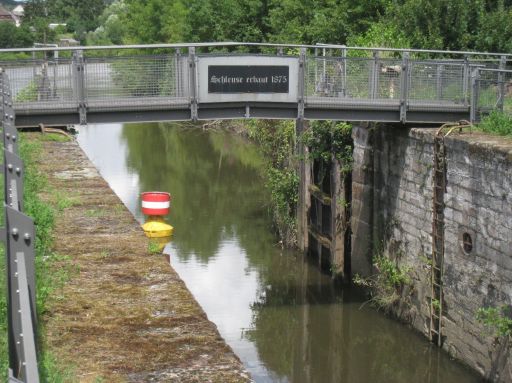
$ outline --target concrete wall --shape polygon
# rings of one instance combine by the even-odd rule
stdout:
[[[467,134],[454,134],[445,139],[447,155],[447,187],[445,197],[445,234],[443,347],[490,379],[505,382],[512,382],[512,359],[507,339],[496,339],[474,318],[479,307],[512,305],[512,141]],[[412,266],[414,288],[409,305],[402,306],[398,314],[411,322],[413,326],[428,336],[429,325],[430,269],[428,259],[432,252],[432,213],[433,129],[380,128],[361,126],[353,128],[355,138],[352,213],[352,271],[366,275],[371,272],[369,254],[382,247],[388,256],[398,260],[398,264]],[[463,251],[460,241],[464,232],[471,236],[473,248],[470,252]]]

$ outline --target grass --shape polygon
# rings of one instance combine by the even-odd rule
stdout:
[[[36,82],[32,81],[23,89],[15,96],[15,102],[26,102],[37,101],[37,89]]]
[[[478,129],[486,133],[488,133],[503,136],[507,136],[512,137],[512,115],[497,111],[492,111],[489,115],[484,117],[478,125]]]
[[[85,211],[85,215],[88,217],[92,218],[97,217],[104,217],[110,215],[110,212],[100,209],[90,209]]]
[[[150,240],[148,243],[148,252],[151,254],[157,254],[161,253],[161,245],[156,241]]]
[[[47,181],[43,174],[37,170],[36,164],[41,148],[40,143],[22,138],[20,145],[20,153],[25,165],[24,191],[25,213],[33,218],[36,226],[36,239],[35,244],[36,256],[35,260],[36,272],[36,305],[38,317],[41,318],[48,310],[49,304],[52,299],[59,299],[59,291],[62,287],[78,270],[72,263],[70,257],[54,253],[51,249],[53,240],[52,235],[56,213],[67,205],[53,206],[42,201],[38,195],[47,185]],[[58,361],[46,350],[44,342],[44,324],[38,319],[39,361],[39,368],[42,381],[51,382],[62,382],[72,380],[72,367],[59,365]],[[3,247],[0,254],[3,261],[0,266],[1,283],[0,300],[0,372],[6,381],[7,370],[9,362],[7,346],[7,312],[5,270],[5,251]]]
[[[43,141],[60,142],[68,142],[72,139],[71,138],[63,134],[53,133],[46,133],[40,137]]]

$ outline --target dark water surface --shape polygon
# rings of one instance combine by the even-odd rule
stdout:
[[[260,174],[263,161],[254,145],[248,144],[238,137],[222,132],[208,132],[178,124],[113,124],[82,127],[77,140],[107,181],[139,221],[144,219],[140,211],[139,194],[143,191],[169,191],[172,196],[170,222],[175,228],[173,240],[165,249],[171,254],[171,263],[226,341],[240,358],[257,382],[351,382],[478,382],[477,377],[431,345],[419,335],[371,308],[355,293],[334,285],[329,277],[322,274],[296,253],[282,250],[272,232],[266,204],[268,199]]]

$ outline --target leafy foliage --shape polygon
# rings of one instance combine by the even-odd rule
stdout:
[[[309,149],[309,158],[321,160],[325,163],[329,163],[333,157],[341,162],[343,174],[351,171],[352,159],[352,140],[351,136],[352,128],[350,124],[344,122],[326,121],[313,121],[310,128],[302,136],[302,141]]]
[[[510,337],[512,334],[512,311],[510,306],[503,305],[498,308],[494,307],[479,308],[476,316],[478,321],[482,323],[489,328],[492,329],[497,337]]]
[[[412,283],[410,275],[411,268],[407,266],[400,266],[397,261],[393,261],[384,255],[379,255],[374,257],[373,261],[376,273],[370,277],[364,278],[356,274],[353,279],[354,284],[370,289],[372,296],[370,301],[378,307],[386,310],[390,310],[401,299],[406,287],[410,286]]]
[[[254,120],[249,123],[249,136],[259,144],[263,153],[263,157],[267,159],[266,168],[266,183],[271,195],[271,208],[279,235],[285,244],[290,245],[295,243],[296,236],[295,213],[298,200],[298,192],[299,178],[296,170],[294,154],[294,147],[295,127],[293,122],[286,121]]]
[[[24,25],[21,27],[16,27],[13,23],[7,22],[0,22],[0,48],[16,48],[29,46],[34,43],[34,37],[26,25]]]

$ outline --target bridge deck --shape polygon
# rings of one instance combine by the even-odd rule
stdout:
[[[512,71],[506,69],[507,56],[501,60],[477,58],[427,60],[411,58],[405,51],[393,52],[402,58],[380,58],[378,48],[373,53],[373,57],[351,57],[345,48],[337,47],[340,56],[308,54],[306,48],[301,48],[299,55],[240,54],[195,54],[194,48],[189,48],[188,55],[177,54],[133,56],[84,57],[82,51],[73,48],[73,58],[44,60],[40,59],[0,63],[10,79],[10,87],[19,126],[43,123],[50,125],[92,122],[176,120],[231,118],[279,118],[332,119],[354,121],[369,121],[427,123],[441,123],[464,119],[477,120],[481,112],[493,109],[512,110]],[[332,54],[337,50],[333,48],[328,52]]]

